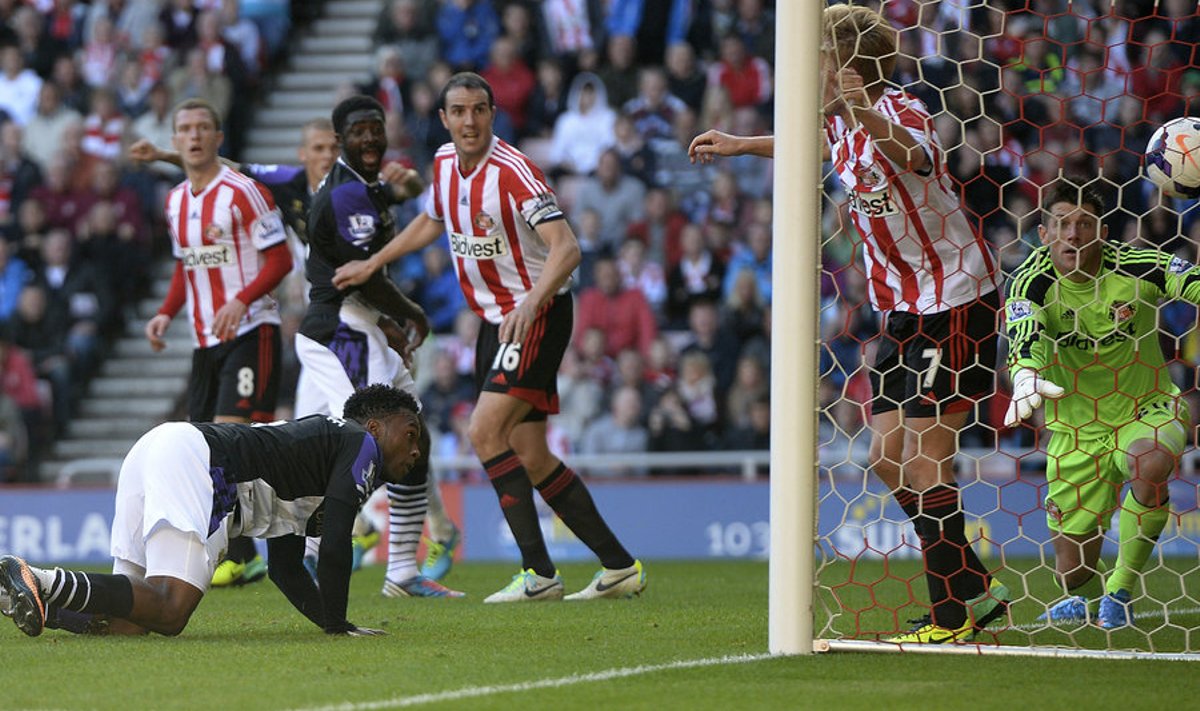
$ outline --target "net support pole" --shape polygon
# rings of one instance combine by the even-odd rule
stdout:
[[[776,77],[772,301],[771,436],[769,601],[769,652],[780,655],[813,653],[813,610],[815,563],[817,472],[816,426],[818,371],[817,353],[820,232],[821,101],[819,87],[819,45],[823,2],[804,0],[777,3],[776,24]]]

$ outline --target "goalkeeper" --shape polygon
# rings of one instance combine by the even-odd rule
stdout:
[[[1041,244],[1012,275],[1006,306],[1007,331],[1010,341],[1009,369],[1015,392],[1004,423],[1011,428],[1046,402],[1045,424],[1053,434],[1047,446],[1047,522],[1052,532],[1057,572],[1068,596],[1048,609],[1039,619],[1061,622],[1095,620],[1105,629],[1131,624],[1131,597],[1143,567],[1169,518],[1168,483],[1187,441],[1189,426],[1178,388],[1171,381],[1158,340],[1157,301],[1165,297],[1200,304],[1200,269],[1184,260],[1162,252],[1107,241],[1104,200],[1092,187],[1076,185],[1067,180],[1050,187],[1042,206]],[[1119,509],[1119,541],[1117,561],[1106,580],[1100,555],[1106,527]],[[1126,479],[1131,483],[1122,500],[1120,495]]]

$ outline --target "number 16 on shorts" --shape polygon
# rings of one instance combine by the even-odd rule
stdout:
[[[493,361],[491,365],[491,370],[501,370],[510,372],[515,371],[520,363],[521,355],[521,343],[501,343]]]

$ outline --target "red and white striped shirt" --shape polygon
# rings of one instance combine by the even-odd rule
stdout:
[[[262,251],[287,239],[281,216],[268,189],[258,182],[223,165],[218,175],[198,194],[193,194],[188,180],[171,190],[166,200],[166,214],[172,240],[173,255],[182,262],[187,286],[187,308],[193,322],[194,343],[199,349],[216,345],[221,341],[212,333],[212,323],[216,312],[257,278],[263,265]],[[280,324],[280,318],[276,301],[268,294],[251,303],[238,329],[239,336],[265,323]]]
[[[890,89],[872,107],[903,128],[924,148],[932,164],[926,175],[905,169],[887,158],[861,124],[851,130],[839,115],[826,119],[825,132],[837,176],[849,195],[849,213],[864,241],[864,255],[870,300],[877,310],[931,314],[973,302],[997,288],[995,262],[985,241],[968,223],[947,171],[944,154],[927,109],[920,100],[900,90]]]
[[[426,201],[426,212],[433,219],[444,222],[455,267],[467,304],[482,318],[496,325],[526,296],[541,275],[549,249],[532,226],[546,220],[563,216],[541,170],[521,152],[498,138],[494,138],[491,149],[470,174],[463,177],[453,144],[445,144],[436,153],[433,166],[433,182]],[[567,291],[569,286],[565,284],[560,293]]]

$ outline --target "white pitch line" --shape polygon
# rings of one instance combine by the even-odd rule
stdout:
[[[440,702],[455,701],[499,694],[562,687],[578,684],[602,681],[664,671],[754,662],[772,658],[772,654],[755,654],[691,660],[682,660],[668,663],[606,670],[597,672],[511,684],[473,687],[406,697],[401,696],[379,701],[354,702],[298,709],[292,711],[372,711],[378,709],[402,708]]]

